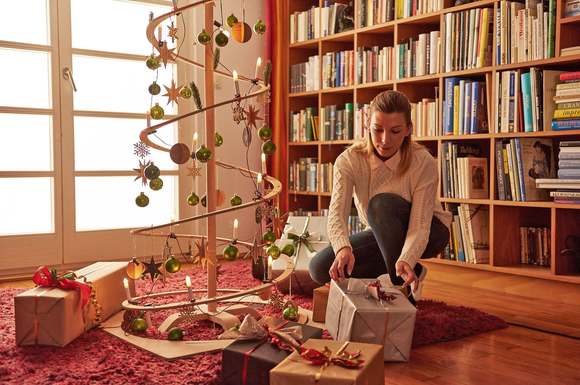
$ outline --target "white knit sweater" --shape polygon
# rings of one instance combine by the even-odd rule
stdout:
[[[350,247],[347,222],[350,212],[353,193],[356,207],[361,221],[365,227],[369,228],[367,217],[368,203],[373,196],[380,193],[394,193],[412,203],[407,234],[399,260],[405,261],[413,268],[427,246],[431,222],[434,215],[449,228],[452,218],[451,214],[443,209],[437,195],[438,177],[437,162],[425,148],[413,150],[409,169],[401,176],[395,175],[400,159],[400,153],[396,154],[384,162],[375,155],[368,155],[350,147],[337,157],[334,166],[334,182],[329,210],[328,227],[328,237],[335,253],[345,247]]]

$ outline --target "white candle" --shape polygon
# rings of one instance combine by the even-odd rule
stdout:
[[[160,25],[158,28],[158,42],[161,42],[162,40],[162,28]]]
[[[271,280],[272,272],[272,266],[273,260],[271,256],[268,256],[267,269],[267,279],[268,281]]]
[[[239,88],[238,75],[236,70],[233,70],[233,76],[235,88],[236,95],[239,96],[240,94]]]
[[[129,283],[127,278],[123,278],[123,284],[125,291],[127,300],[130,300],[132,298],[129,287]]]
[[[191,280],[189,276],[186,276],[185,279],[187,288],[188,288],[189,301],[193,300],[193,293],[191,285]]]
[[[257,176],[257,189],[260,194],[263,192],[262,184],[263,178],[261,173],[258,173]]]
[[[261,156],[261,165],[262,169],[261,170],[263,175],[267,175],[266,162],[266,157],[265,153],[262,153]]]
[[[258,79],[259,77],[259,71],[261,64],[262,60],[261,57],[258,57],[257,59],[255,73],[254,79]]]
[[[238,219],[234,219],[233,226],[233,239],[236,240],[237,240],[238,236]]]
[[[192,148],[193,146],[192,150],[195,151],[197,146],[198,138],[198,132],[194,132],[193,137],[193,141]]]

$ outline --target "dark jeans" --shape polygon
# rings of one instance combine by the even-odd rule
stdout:
[[[406,237],[412,204],[394,193],[381,193],[372,197],[369,203],[367,217],[371,230],[366,230],[350,236],[350,241],[355,259],[355,264],[351,276],[358,278],[375,278],[388,272],[393,285],[402,285],[404,280],[396,275],[395,264],[400,256]],[[320,284],[324,284],[330,281],[329,270],[334,260],[335,256],[333,249],[329,246],[316,254],[312,259],[309,266],[310,275],[314,281]],[[431,258],[443,251],[449,240],[449,232],[446,226],[437,218],[433,217],[431,224],[428,243],[421,258]],[[422,265],[418,262],[414,268],[416,276],[421,275]]]

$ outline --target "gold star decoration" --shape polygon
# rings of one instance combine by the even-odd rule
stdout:
[[[233,109],[233,120],[238,124],[242,121],[246,119],[243,108],[238,104]]]
[[[138,173],[134,180],[135,181],[141,178],[142,185],[147,185],[147,178],[145,175],[145,169],[150,165],[150,161],[144,162],[143,163],[140,159],[139,161],[139,168],[134,168],[133,170]]]
[[[246,111],[244,111],[246,116],[247,121],[247,125],[251,127],[253,126],[255,130],[256,128],[257,130],[257,121],[260,120],[264,120],[258,115],[259,111],[259,110],[253,107],[255,106],[251,105],[250,105]]]
[[[166,104],[173,103],[178,103],[179,93],[181,87],[176,87],[175,84],[174,80],[172,80],[171,87],[168,87],[164,85],[165,90],[166,89],[167,93],[162,96],[168,96],[168,103]]]
[[[195,241],[195,244],[197,251],[192,257],[192,261],[193,265],[198,265],[205,269],[206,269],[209,262],[208,258],[207,257],[207,245],[205,241],[205,238],[201,238],[201,242]]]
[[[141,262],[145,265],[143,276],[149,274],[151,278],[151,281],[154,281],[157,276],[161,275],[161,270],[160,272],[159,267],[161,267],[162,263],[156,263],[153,256],[152,256],[150,261],[149,263],[145,262]]]
[[[276,235],[277,239],[281,238],[283,231],[286,226],[289,213],[286,213],[282,215],[277,215],[272,218],[272,222],[273,230]]]
[[[188,167],[187,166],[188,172],[187,176],[191,176],[194,177],[201,176],[201,172],[202,168],[196,166],[195,161],[194,163],[193,161],[192,166]]]
[[[169,28],[168,36],[172,38],[172,43],[176,42],[174,41],[180,37],[177,36],[178,30],[179,29],[175,27],[173,22],[171,22],[171,25],[167,27]]]
[[[158,49],[160,55],[159,55],[164,65],[165,68],[166,66],[168,61],[173,61],[174,59],[174,48],[170,49],[167,47],[167,43],[164,41],[159,43],[161,44],[160,45]]]

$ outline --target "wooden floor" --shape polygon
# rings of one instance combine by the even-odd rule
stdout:
[[[516,385],[541,384],[580,385],[580,339],[553,334],[519,326],[510,326],[509,328],[466,338],[456,341],[436,344],[414,349],[409,363],[385,363],[385,385],[416,385],[420,384],[439,385]],[[456,269],[449,270],[446,266],[435,266],[430,264],[429,275],[425,288],[425,297],[444,301],[448,303],[472,306],[499,316],[507,321],[561,333],[580,336],[580,296],[568,286],[558,287],[545,287],[543,283],[520,279],[510,275],[486,275],[479,272],[472,276]],[[34,284],[30,281],[0,283],[0,287],[30,287]]]

